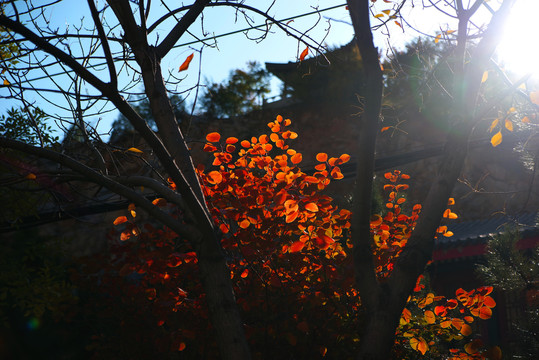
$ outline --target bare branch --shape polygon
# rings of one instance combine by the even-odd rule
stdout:
[[[169,33],[161,43],[157,46],[156,53],[159,58],[163,58],[173,47],[176,43],[192,24],[202,12],[207,5],[212,1],[210,0],[198,0],[192,5],[191,5],[188,11]]]

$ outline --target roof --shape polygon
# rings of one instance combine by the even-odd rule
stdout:
[[[486,253],[487,243],[488,239],[505,231],[507,227],[516,226],[519,230],[522,237],[518,244],[519,248],[531,248],[539,245],[539,212],[525,213],[514,216],[501,215],[479,220],[464,222],[448,226],[454,235],[448,238],[444,237],[438,237],[433,257],[433,260],[438,262],[443,261],[460,261],[466,259],[480,257]]]

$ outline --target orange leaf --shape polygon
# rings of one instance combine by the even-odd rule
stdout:
[[[302,155],[301,153],[297,153],[295,154],[291,157],[291,161],[293,164],[297,164],[301,162],[302,160]]]
[[[537,92],[531,92],[529,96],[530,96],[530,99],[534,104],[539,105],[539,91]]]
[[[448,201],[448,206],[456,204],[455,203],[455,202],[454,198],[449,198]]]
[[[141,154],[143,153],[142,151],[134,147],[132,147],[126,150],[128,151]]]
[[[434,313],[432,311],[428,310],[424,312],[424,316],[425,320],[428,324],[434,324],[436,322],[436,318]]]
[[[523,123],[530,123],[530,120],[528,116],[523,117],[521,120]]]
[[[233,137],[230,137],[226,139],[226,144],[234,144],[238,142],[239,140],[237,138]]]
[[[472,329],[469,325],[465,324],[463,324],[460,330],[460,333],[465,336],[468,336],[472,334]]]
[[[166,205],[167,203],[167,201],[165,199],[161,198],[157,198],[152,201],[153,206],[154,205],[159,206],[161,207]]]
[[[113,223],[115,225],[117,225],[127,222],[128,220],[126,216],[120,216],[116,218]]]
[[[498,131],[491,139],[491,143],[493,147],[495,147],[499,145],[502,141],[502,135],[501,131]]]
[[[513,130],[513,124],[510,119],[505,119],[505,128],[510,131],[512,132]]]
[[[187,345],[183,342],[181,342],[179,346],[178,350],[181,351],[185,350],[186,346]]]
[[[210,171],[212,172],[208,173],[208,182],[211,184],[218,184],[222,182],[223,178],[221,173],[217,171]]]
[[[306,56],[308,55],[309,49],[307,46],[302,52],[300,55],[299,60],[302,61],[303,61]]]
[[[30,180],[34,180],[36,179],[36,175],[32,173],[30,173],[26,175],[25,178],[26,179]]]
[[[301,251],[305,245],[305,243],[301,241],[295,241],[289,248],[289,252],[291,252],[292,253]]]
[[[245,219],[239,223],[239,226],[244,229],[245,229],[250,226],[250,221],[246,219]]]
[[[347,154],[343,154],[338,158],[343,162],[341,163],[345,163],[349,161],[351,157],[349,157],[351,156]]]
[[[410,346],[415,350],[422,353],[422,355],[424,355],[428,349],[428,345],[424,339],[420,337],[419,339],[414,337],[410,339]]]
[[[209,142],[218,142],[220,139],[221,135],[217,132],[211,132],[213,133],[209,133],[206,137],[206,140]]]
[[[491,297],[490,296],[486,296],[483,301],[483,304],[488,307],[491,308],[495,307],[496,305],[496,304],[495,300]]]
[[[194,53],[190,54],[181,65],[179,68],[179,72],[187,70],[194,56]]]
[[[317,212],[319,209],[317,205],[315,203],[311,202],[312,203],[309,203],[305,205],[305,209],[306,209],[312,212]]]
[[[387,131],[390,127],[382,127],[381,132]]]
[[[316,156],[316,160],[320,162],[326,162],[328,158],[328,155],[325,153],[318,153]]]
[[[242,277],[240,278],[246,278],[248,276],[249,272],[249,270],[247,269],[245,269],[240,276]]]

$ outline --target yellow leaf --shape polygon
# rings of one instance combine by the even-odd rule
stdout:
[[[515,107],[511,107],[508,111],[507,113],[509,114],[515,112],[516,112],[516,108]]]
[[[5,86],[9,86],[10,84],[10,82],[6,79],[4,79],[3,84]]]
[[[505,119],[505,128],[510,131],[512,132],[513,130],[513,124],[510,119]]]
[[[499,119],[497,117],[491,124],[489,128],[489,131],[491,134],[494,129],[498,124],[499,123]]]
[[[435,39],[435,41],[434,39],[435,43],[438,43],[440,40],[442,36],[441,34],[438,34]]]
[[[529,116],[525,116],[521,121],[524,123],[529,123],[530,121],[531,120],[527,117]]]
[[[376,18],[380,18],[384,16],[384,14],[377,14],[373,16]]]
[[[482,77],[481,83],[483,83],[487,81],[488,77],[488,71],[485,71]]]
[[[382,13],[386,13],[384,14],[389,15],[391,11],[392,10],[387,9],[389,10],[382,10]]]
[[[132,147],[126,150],[128,151],[141,154],[143,153],[142,151],[134,147]]]
[[[539,91],[537,92],[531,92],[529,96],[530,96],[530,99],[534,104],[539,105]]]
[[[493,147],[495,147],[499,145],[502,141],[502,135],[501,131],[498,131],[491,139],[491,143]]]
[[[447,33],[445,34],[451,34],[457,31],[455,30],[449,30],[445,32]]]

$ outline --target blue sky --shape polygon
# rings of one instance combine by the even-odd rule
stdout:
[[[273,26],[268,35],[263,41],[249,39],[262,33],[253,30],[223,37],[207,43],[215,46],[203,46],[200,42],[175,48],[163,61],[163,71],[182,79],[176,90],[181,91],[190,89],[197,83],[200,66],[202,84],[207,81],[220,82],[227,78],[230,71],[237,68],[244,68],[248,61],[269,62],[281,62],[296,61],[305,45]],[[276,19],[281,20],[312,12],[317,9],[321,10],[320,14],[314,14],[296,19],[289,24],[301,33],[305,32],[315,41],[331,47],[344,45],[352,39],[353,34],[344,0],[275,0],[268,13]],[[389,42],[397,49],[420,34],[417,30],[429,36],[435,36],[437,32],[455,29],[456,26],[449,17],[441,17],[435,9],[422,9],[417,1],[415,6],[405,8],[402,13],[408,23],[402,22],[405,32],[391,20],[386,27],[375,32],[375,41],[382,51],[387,51]],[[195,36],[199,38],[208,38],[248,28],[249,24],[242,16],[238,16],[232,8],[219,7],[205,9],[203,21],[198,21],[190,29],[194,36],[187,35],[179,41],[179,45],[196,41]],[[90,24],[86,2],[78,0],[64,0],[60,5],[53,8],[48,15],[53,26],[63,29],[69,24],[70,28],[80,23],[82,17],[86,17],[85,22]],[[161,35],[160,40],[174,24],[174,20],[171,16],[167,21],[163,22],[150,37],[150,42],[158,42],[157,34]],[[53,95],[46,99],[28,94],[28,98],[46,110],[52,109],[53,105],[45,101],[55,99],[50,102],[56,103],[65,100],[60,97],[56,100]],[[149,25],[168,12],[157,2],[152,2],[155,7],[150,14]],[[106,130],[117,116],[117,112],[112,111],[101,116],[100,129]],[[195,56],[188,70],[178,74],[178,66],[194,51]],[[259,9],[267,9],[274,1],[266,0],[247,0],[245,4],[253,4]],[[378,0],[374,13],[380,13],[384,10],[391,9],[392,5]],[[250,24],[257,25],[264,24],[264,18],[251,13]],[[88,114],[88,120],[95,123],[99,117],[96,110]],[[0,113],[3,109],[13,106],[12,102],[0,101]],[[535,0],[519,0],[526,5],[539,3]],[[102,73],[103,80],[109,80],[106,71]],[[274,82],[275,93],[278,89],[278,82]],[[373,24],[378,23],[380,19],[373,19]],[[191,91],[190,102],[195,97]],[[59,114],[61,110],[50,110]],[[333,7],[337,8],[327,11],[322,11]],[[123,70],[123,79],[127,79]],[[114,34],[120,36],[119,30]],[[513,44],[516,36],[512,36]],[[142,88],[138,84],[135,89]],[[312,49],[310,56],[315,54]]]

